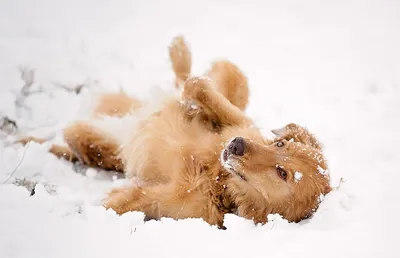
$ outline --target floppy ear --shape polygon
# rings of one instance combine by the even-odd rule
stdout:
[[[298,131],[302,129],[305,130],[305,129],[296,124],[292,123],[289,124],[281,128],[271,130],[271,132],[275,134],[278,137],[284,137],[286,135],[294,133],[294,131]]]
[[[270,131],[278,137],[283,136],[287,130],[286,126],[278,129],[274,129]]]
[[[284,139],[288,141],[292,140],[293,138],[293,141],[302,143],[306,145],[309,145],[317,149],[321,150],[321,146],[320,144],[313,134],[312,134],[305,128],[293,123],[291,123],[282,128],[272,130],[270,131],[276,135],[278,140],[280,140]]]

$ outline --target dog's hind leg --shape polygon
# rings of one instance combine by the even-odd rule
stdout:
[[[204,109],[206,113],[211,114],[216,117],[221,125],[242,126],[250,126],[254,123],[248,118],[247,118],[241,109],[234,105],[222,94],[215,89],[212,85],[212,80],[207,78],[197,77],[192,77],[185,82],[183,94],[183,99],[193,100],[200,106]]]
[[[119,146],[113,138],[105,133],[102,132],[98,129],[84,122],[77,122],[72,125],[64,129],[64,138],[68,146],[63,146],[54,144],[50,147],[49,152],[60,158],[63,158],[71,162],[81,161],[85,165],[93,167],[99,167],[107,170],[111,170],[123,172],[123,167],[122,160],[118,157],[119,153]],[[24,137],[16,142],[25,145],[29,142],[45,143],[47,139],[31,137]]]
[[[64,146],[53,144],[48,151],[59,158],[63,158],[71,162],[81,161],[85,165],[93,167],[99,167],[108,170],[123,171],[122,161],[118,158],[119,148],[114,139],[90,125],[82,122],[78,122],[64,129],[64,138],[68,145],[69,146]],[[31,137],[24,137],[16,142],[25,145],[29,142],[44,143],[48,140],[46,139]]]
[[[223,60],[221,61],[217,61],[212,64],[211,68],[206,75],[212,79],[215,89],[223,95],[234,105],[243,111],[245,109],[248,103],[249,91],[248,84],[248,80],[244,74],[237,66],[232,63],[228,61]]]
[[[172,42],[169,48],[169,54],[172,65],[173,70],[176,76],[175,83],[176,88],[180,88],[189,77],[191,72],[192,58],[190,50],[185,40],[182,36],[178,36],[173,38]]]
[[[64,138],[71,149],[79,159],[82,162],[86,165],[93,167],[99,167],[108,170],[123,171],[123,165],[122,161],[119,157],[120,147],[116,140],[111,136],[97,128],[85,122],[76,122],[64,130]]]

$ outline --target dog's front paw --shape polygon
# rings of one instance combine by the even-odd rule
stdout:
[[[213,90],[211,83],[213,81],[207,77],[192,77],[185,82],[184,89],[182,95],[183,99],[190,100],[194,100],[198,105],[205,104],[205,103],[207,99],[207,95]]]

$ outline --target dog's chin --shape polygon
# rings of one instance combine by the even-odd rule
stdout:
[[[246,180],[246,178],[242,172],[238,169],[236,167],[237,165],[234,159],[228,152],[225,148],[221,153],[220,161],[224,169],[231,174],[243,180]]]

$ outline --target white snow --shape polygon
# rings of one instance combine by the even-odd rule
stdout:
[[[318,198],[318,202],[321,203],[324,199],[325,198],[324,194],[320,194]]]
[[[93,178],[94,177],[97,175],[97,170],[93,168],[87,168],[86,171],[86,176],[89,177]]]
[[[302,179],[303,175],[301,172],[297,171],[295,171],[294,175],[295,181],[296,183],[300,181]]]
[[[317,169],[320,174],[324,175],[328,175],[329,174],[329,170],[327,169],[323,169],[322,167],[318,166]]]
[[[122,89],[143,99],[156,98],[160,95],[151,90],[158,87],[173,91],[174,80],[168,59],[167,48],[173,36],[184,34],[193,52],[193,73],[200,76],[214,58],[230,58],[249,76],[251,95],[248,112],[267,135],[270,129],[279,128],[292,122],[304,125],[322,142],[334,187],[342,177],[345,182],[325,197],[314,216],[300,223],[289,223],[277,215],[269,215],[269,223],[263,226],[233,215],[226,216],[226,231],[218,230],[199,219],[150,221],[144,222],[144,214],[137,212],[117,216],[111,211],[105,211],[100,204],[104,195],[111,187],[127,183],[119,174],[98,171],[87,176],[84,168],[78,168],[47,153],[49,145],[32,143],[26,148],[11,143],[16,138],[0,132],[0,257],[75,257],[298,257],[400,257],[397,245],[400,208],[399,168],[400,122],[400,2],[391,0],[307,1],[286,0],[282,1],[197,1],[67,0],[1,0],[0,5],[0,117],[7,116],[17,122],[21,133],[61,141],[61,129],[71,121],[83,117],[87,98],[94,92],[118,92]],[[34,73],[33,94],[22,98],[19,92],[24,85],[19,68],[27,72],[25,79]],[[61,87],[72,89],[82,84],[88,85],[78,95]],[[12,183],[22,184],[29,188],[37,182],[35,194],[30,197],[31,191]]]

